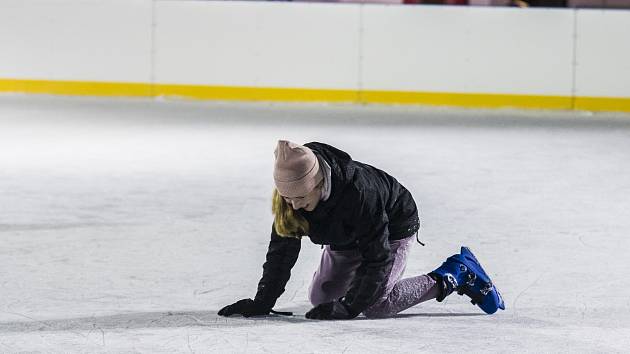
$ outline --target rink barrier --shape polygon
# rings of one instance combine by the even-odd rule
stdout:
[[[412,104],[499,108],[568,109],[630,112],[630,42],[626,40],[630,29],[630,10],[531,9],[443,6],[388,6],[384,5],[226,1],[125,0],[97,1],[63,0],[7,0],[0,3],[0,42],[4,44],[0,60],[0,91],[9,93],[136,97],[165,97],[214,100]]]
[[[332,90],[277,88],[231,87],[191,85],[173,85],[136,83],[91,82],[71,81],[31,80],[0,79],[0,92],[13,93],[124,97],[167,97],[208,100],[266,101],[275,102],[332,102],[370,104],[413,104],[466,107],[471,108],[506,108],[580,110],[599,111],[621,111],[630,112],[630,98],[582,97],[504,94],[435,93],[428,92]]]

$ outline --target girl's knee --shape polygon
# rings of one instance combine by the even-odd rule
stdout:
[[[313,281],[309,289],[309,301],[315,306],[324,303],[330,302],[335,300],[339,298],[345,294],[346,290],[345,284],[333,281]]]
[[[308,296],[309,300],[313,306],[315,306],[331,301],[327,293],[323,291],[321,284],[312,284],[309,288],[309,294]]]
[[[314,306],[316,306],[322,303],[321,300],[321,298],[319,294],[315,293],[311,290],[310,292],[309,290],[309,296],[308,296],[310,303]]]

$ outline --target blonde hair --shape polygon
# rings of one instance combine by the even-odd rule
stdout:
[[[290,237],[299,239],[303,236],[308,234],[309,230],[309,225],[307,220],[293,209],[283,198],[276,189],[274,189],[272,199],[272,212],[274,216],[274,225],[277,234],[282,237]]]

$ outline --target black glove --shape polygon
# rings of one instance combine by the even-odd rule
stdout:
[[[240,300],[233,304],[226,306],[219,311],[217,315],[229,317],[234,314],[240,314],[244,317],[260,316],[269,314],[272,309],[263,304],[249,298]]]
[[[315,307],[305,314],[305,317],[308,319],[329,320],[342,319],[351,319],[357,316],[359,314],[353,314],[345,304],[342,297],[340,300],[336,300],[332,302],[321,304]]]

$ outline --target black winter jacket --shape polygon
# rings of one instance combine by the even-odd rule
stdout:
[[[372,304],[380,295],[384,287],[393,262],[388,241],[410,237],[419,230],[419,221],[417,207],[410,193],[395,178],[372,166],[353,160],[347,153],[323,143],[312,142],[304,145],[314,151],[318,159],[323,159],[331,166],[331,193],[328,200],[319,202],[315,210],[308,212],[300,209],[300,213],[309,223],[309,237],[314,244],[329,245],[334,250],[358,248],[362,255],[363,261],[356,274],[344,299],[344,303],[352,315],[356,316]],[[258,286],[256,299],[271,308],[283,292],[299,253],[301,244],[299,239],[280,237],[272,226],[271,238],[263,269],[263,274]]]

